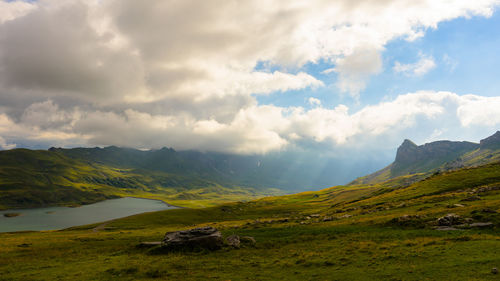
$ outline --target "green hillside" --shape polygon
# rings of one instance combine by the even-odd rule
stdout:
[[[218,203],[239,200],[244,200],[280,193],[275,189],[256,189],[231,185],[225,185],[197,177],[183,176],[158,171],[113,167],[95,162],[81,160],[68,157],[56,151],[36,151],[24,149],[16,149],[0,152],[0,209],[19,208],[26,208],[56,205],[76,205],[87,204],[111,198],[127,196],[133,196],[159,199],[175,205],[197,207],[211,205]]]
[[[499,280],[490,270],[500,265],[500,231],[500,163],[495,163],[479,167],[441,173],[411,184],[412,176],[399,177],[380,184],[334,187],[319,191],[278,197],[271,197],[245,203],[240,202],[202,209],[178,209],[137,215],[108,222],[58,231],[0,234],[0,280],[28,280],[32,279],[61,280],[150,280],[154,279],[177,280],[398,280]],[[153,251],[135,247],[140,241],[160,241],[165,232],[191,228],[198,226],[212,226],[222,230],[224,236],[232,234],[255,237],[257,244],[239,249],[226,248],[213,252],[176,252],[157,254]],[[457,214],[462,225],[450,230],[437,230],[437,219],[449,213]],[[487,227],[474,227],[474,223],[486,223]]]

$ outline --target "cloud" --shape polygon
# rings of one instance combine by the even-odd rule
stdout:
[[[35,5],[31,3],[22,1],[0,1],[0,23],[2,23],[6,21],[11,20],[24,15],[35,8]]]
[[[403,64],[397,61],[395,63],[393,69],[396,73],[401,73],[407,76],[421,76],[427,73],[436,67],[436,64],[433,57],[430,56],[420,55],[420,60],[414,63],[410,64]]]
[[[21,1],[1,2],[4,21],[0,28],[0,85],[3,90],[35,99],[41,95],[57,100],[68,97],[97,105],[130,104],[160,101],[164,99],[197,100],[232,95],[250,95],[256,93],[268,93],[293,89],[322,86],[322,83],[307,73],[286,70],[300,69],[305,63],[330,62],[339,76],[337,84],[342,91],[357,96],[365,87],[369,77],[381,70],[380,51],[388,41],[398,37],[412,38],[422,35],[426,28],[435,28],[439,22],[463,16],[479,15],[490,16],[497,1],[394,1],[330,1],[317,0],[309,1],[248,1],[236,5],[231,1],[218,0],[204,3],[193,0],[172,0],[146,5],[130,0],[86,1],[72,0],[66,1],[45,0],[31,3]],[[265,62],[280,68],[277,72],[255,71],[258,62]]]
[[[498,109],[500,108],[500,97],[480,97],[473,95],[467,95],[463,97],[457,110],[457,114],[461,123],[463,127],[482,126],[488,126],[492,127],[497,126],[500,122],[500,114]]]
[[[313,97],[311,97],[308,99],[308,103],[312,106],[321,106],[321,100],[318,99]]]
[[[16,147],[16,144],[8,144],[4,138],[0,136],[0,149],[5,150],[7,150],[12,149]]]
[[[353,97],[358,98],[361,91],[365,89],[368,78],[372,75],[380,73],[382,69],[382,60],[379,52],[375,49],[360,49],[345,57],[337,59],[334,71],[340,75],[337,84],[338,88],[343,92],[348,93]]]
[[[202,119],[193,118],[190,114],[177,114],[173,115],[155,114],[129,109],[122,112],[102,111],[83,111],[76,107],[70,110],[62,109],[50,101],[35,104],[27,109],[18,123],[0,114],[0,134],[10,133],[9,139],[54,141],[53,143],[70,145],[78,140],[86,145],[108,145],[129,146],[141,148],[158,148],[168,145],[180,150],[192,149],[247,154],[260,154],[297,147],[305,149],[312,145],[320,145],[332,151],[348,147],[367,146],[385,147],[390,143],[397,145],[403,138],[414,137],[425,140],[445,136],[443,129],[450,135],[454,131],[461,136],[466,131],[482,129],[485,135],[497,129],[500,124],[500,115],[498,111],[500,104],[500,98],[471,95],[462,96],[449,92],[423,91],[401,95],[392,100],[366,106],[351,114],[347,106],[341,105],[331,108],[319,106],[307,110],[302,107],[282,107],[270,105],[255,105],[240,109],[234,117],[225,123],[212,118]],[[41,123],[34,121],[39,117],[45,120]],[[47,112],[46,118],[42,118],[41,112]],[[312,97],[311,101],[316,104],[317,100]]]
[[[449,111],[438,102],[417,99],[420,109],[405,101],[412,99],[401,97],[392,102],[367,107],[351,114],[345,105],[329,108],[320,106],[310,109],[259,105],[256,96],[321,87],[327,84],[313,75],[308,65],[322,63],[328,69],[325,74],[336,72],[332,82],[344,92],[358,99],[372,76],[380,72],[383,67],[380,53],[388,42],[396,38],[411,40],[423,35],[428,28],[436,28],[438,23],[459,17],[490,16],[498,0],[459,1],[361,0],[240,1],[237,6],[234,1],[217,0],[211,1],[181,0],[159,1],[148,4],[130,0],[70,0],[66,1],[45,0],[32,2],[16,1],[0,1],[0,116],[0,133],[9,141],[51,142],[62,145],[119,145],[145,148],[167,146],[183,149],[215,150],[242,153],[264,153],[310,142],[338,145],[349,143],[349,139],[364,135],[381,135],[417,124],[419,118],[429,119]],[[479,120],[468,101],[464,101],[461,113],[461,124],[474,124]],[[411,70],[415,74],[428,71],[429,63]],[[389,116],[370,109],[378,106],[394,115]],[[259,69],[260,64],[269,65],[269,69]],[[402,106],[407,112],[400,112],[397,106]]]

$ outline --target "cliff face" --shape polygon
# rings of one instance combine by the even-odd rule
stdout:
[[[419,146],[408,140],[405,140],[402,145],[398,148],[395,163],[402,164],[410,164],[421,161],[425,161],[439,159],[449,158],[449,156],[459,153],[459,154],[476,149],[479,146],[475,143],[467,142],[439,141],[429,143]]]
[[[480,141],[480,148],[481,150],[486,149],[500,149],[500,131],[498,131],[493,135]]]
[[[395,160],[393,163],[383,169],[369,175],[357,179],[350,184],[372,184],[386,181],[399,176],[415,174],[416,173],[429,174],[441,170],[451,170],[460,168],[477,166],[500,161],[500,130],[494,134],[480,141],[480,144],[470,142],[442,141],[438,141],[418,146],[410,140],[406,139],[398,148]]]
[[[396,158],[391,168],[391,177],[402,175],[429,171],[429,170],[437,168],[447,162],[453,160],[470,151],[477,149],[479,145],[475,143],[467,142],[438,141],[418,146],[409,140],[405,140],[402,145],[398,148]]]

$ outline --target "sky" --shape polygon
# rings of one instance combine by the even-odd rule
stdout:
[[[443,139],[477,141],[494,133],[500,128],[500,54],[500,0],[358,0],[304,0],[206,1],[180,0],[158,1],[107,0],[35,1],[0,1],[0,149],[93,146],[112,145],[145,149],[172,147],[177,150],[194,150],[244,154],[264,154],[287,151],[304,151],[337,155],[367,151],[393,152],[405,138],[420,144]]]

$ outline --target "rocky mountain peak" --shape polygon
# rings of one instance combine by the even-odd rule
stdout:
[[[497,131],[496,133],[491,136],[484,139],[480,141],[480,149],[500,149],[500,131]]]
[[[396,158],[395,162],[409,162],[413,160],[414,160],[415,153],[418,148],[418,147],[415,143],[408,139],[405,139],[402,144],[401,144],[397,150]]]
[[[399,148],[398,147],[395,163],[399,164],[408,165],[416,163],[414,162],[447,159],[453,155],[476,149],[478,145],[474,143],[468,142],[441,141],[437,141],[418,146],[410,140],[405,140]]]

